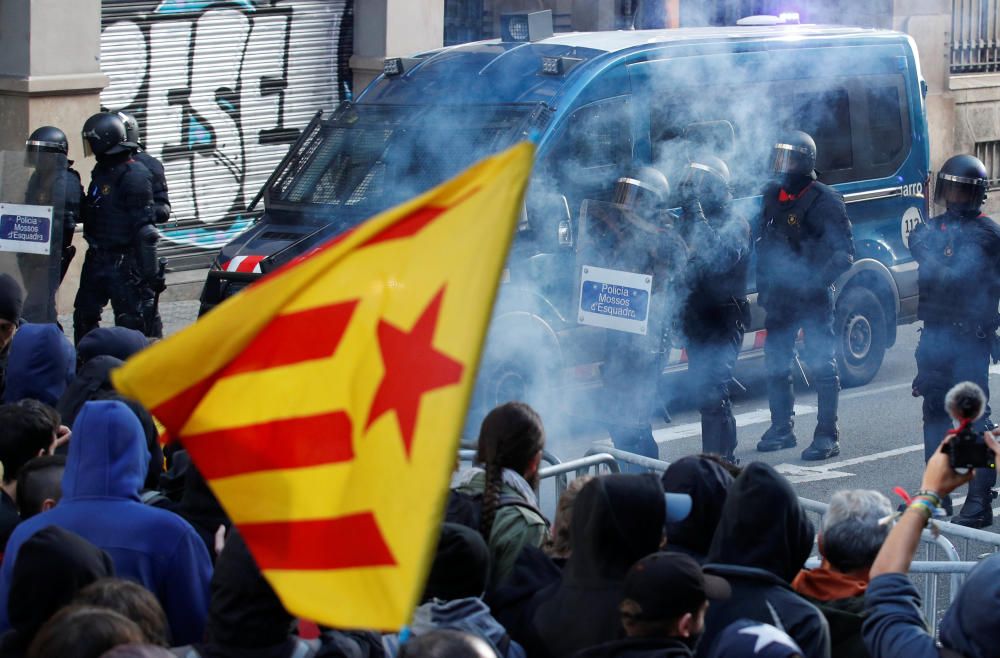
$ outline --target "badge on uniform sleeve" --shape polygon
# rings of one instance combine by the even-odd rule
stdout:
[[[950,258],[953,254],[954,253],[953,249],[951,245],[947,245],[949,246],[946,246],[943,253],[945,257],[949,257]]]
[[[796,226],[798,223],[798,219],[796,215],[794,214],[789,214],[787,218],[787,221],[790,226]]]
[[[110,194],[111,190],[111,185],[109,184],[105,184],[100,187],[101,194],[106,196]]]

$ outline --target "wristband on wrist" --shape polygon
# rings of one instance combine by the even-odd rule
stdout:
[[[940,507],[942,503],[942,497],[937,492],[929,490],[919,490],[914,496],[914,498],[919,497],[925,497],[929,499],[935,507]]]
[[[925,521],[928,521],[933,517],[935,506],[930,503],[926,498],[914,498],[908,508],[909,509],[917,511],[925,516]]]

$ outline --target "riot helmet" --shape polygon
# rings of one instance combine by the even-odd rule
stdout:
[[[64,132],[55,126],[43,126],[32,132],[25,143],[25,165],[31,167],[36,167],[45,156],[38,155],[45,153],[67,155],[68,151],[68,140]]]
[[[127,140],[127,132],[125,124],[120,117],[115,114],[107,112],[102,112],[92,115],[85,123],[82,130],[82,134],[85,154],[89,156],[93,154],[99,158],[103,156],[120,154],[131,150]]]
[[[140,134],[139,125],[135,116],[130,113],[119,111],[117,115],[125,125],[126,129],[127,142],[136,148],[141,148]]]
[[[804,132],[795,130],[783,135],[774,146],[771,170],[775,174],[782,177],[792,177],[796,176],[805,177],[812,175],[816,165],[816,157],[817,151],[815,142],[811,136]]]
[[[719,209],[726,205],[732,198],[730,186],[731,175],[727,164],[719,158],[711,155],[700,155],[690,161],[684,172],[679,188],[694,195],[706,209]]]
[[[666,176],[660,171],[652,167],[639,167],[628,172],[615,182],[613,202],[640,213],[657,211],[670,197],[670,187]]]
[[[937,175],[934,193],[934,203],[948,209],[964,213],[969,212],[978,212],[984,203],[989,182],[989,177],[985,166],[978,158],[967,154],[961,154],[952,157],[943,164]]]

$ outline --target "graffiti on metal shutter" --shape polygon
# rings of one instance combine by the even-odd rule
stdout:
[[[342,43],[350,35],[351,3],[340,0],[235,1],[175,0],[103,0],[102,69],[111,81],[100,97],[106,110],[132,112],[138,118],[146,150],[164,162],[174,214],[163,235],[174,247],[200,251],[219,247],[250,223],[241,213],[316,110],[334,107],[347,92],[345,69],[351,43]]]

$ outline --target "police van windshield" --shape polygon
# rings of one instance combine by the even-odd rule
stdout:
[[[291,206],[301,211],[304,221],[317,224],[353,223],[406,200],[442,182],[478,160],[528,137],[532,131],[540,129],[549,116],[543,103],[525,104],[447,106],[344,105],[290,156],[269,190],[268,205],[279,207]]]

